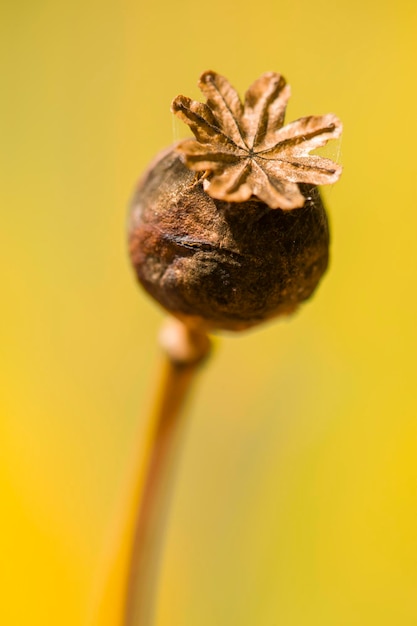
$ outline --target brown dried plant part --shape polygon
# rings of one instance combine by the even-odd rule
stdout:
[[[302,184],[299,189],[304,201],[303,207],[290,211],[272,210],[255,196],[241,204],[214,199],[204,191],[203,182],[183,163],[174,147],[160,154],[140,181],[132,202],[129,229],[129,242],[131,259],[139,280],[148,293],[170,312],[191,324],[214,329],[242,330],[276,316],[290,314],[314,292],[328,264],[329,231],[325,210],[317,187]]]
[[[172,111],[189,126],[196,138],[184,140],[177,145],[177,149],[186,165],[192,170],[205,173],[204,190],[213,198],[229,202],[245,202],[253,195],[267,204],[270,208],[288,210],[302,207],[306,201],[297,184],[322,185],[336,182],[341,174],[341,167],[330,160],[310,153],[314,149],[324,146],[329,140],[340,136],[342,129],[341,121],[333,114],[303,117],[284,126],[285,111],[290,94],[290,87],[280,74],[272,72],[265,73],[250,86],[242,103],[236,91],[224,77],[212,71],[206,71],[200,76],[199,86],[207,101],[206,105],[181,95],[177,96],[172,103]]]
[[[342,169],[330,160],[308,153],[341,134],[341,123],[334,114],[306,117],[283,126],[290,88],[279,73],[265,73],[248,88],[243,104],[227,80],[214,72],[204,72],[200,79],[200,87],[207,100],[206,105],[179,95],[172,104],[173,112],[189,125],[196,137],[176,144],[159,155],[139,182],[132,204],[129,231],[130,254],[138,279],[151,296],[173,315],[190,325],[213,329],[242,330],[277,316],[290,314],[312,295],[327,267],[329,255],[329,232],[326,214],[317,185],[335,182]]]

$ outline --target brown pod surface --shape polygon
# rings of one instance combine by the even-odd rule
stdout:
[[[236,330],[247,328],[275,316],[292,312],[313,293],[328,265],[329,232],[326,214],[317,186],[299,183],[299,188],[305,200],[304,206],[288,211],[271,208],[254,196],[244,202],[228,202],[211,198],[204,190],[202,178],[186,167],[173,147],[160,154],[140,181],[132,201],[129,225],[129,249],[136,275],[143,286],[163,307],[178,317],[201,322],[209,328]]]

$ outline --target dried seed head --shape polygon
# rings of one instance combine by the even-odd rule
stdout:
[[[203,182],[188,170],[174,150],[169,150],[153,165],[139,185],[133,201],[130,226],[130,253],[138,278],[148,292],[168,310],[178,316],[203,320],[210,328],[243,329],[276,315],[294,312],[298,304],[310,296],[327,266],[328,258],[328,227],[325,213],[317,188],[303,185],[300,190],[305,200],[304,207],[291,211],[272,211],[261,201],[256,198],[246,201],[244,209],[239,205],[213,199],[204,191]]]
[[[277,315],[291,313],[312,294],[327,266],[329,237],[326,215],[315,183],[333,180],[340,172],[340,168],[327,160],[305,154],[341,131],[336,117],[304,118],[286,127],[282,127],[289,90],[281,76],[271,73],[263,76],[248,90],[244,105],[226,80],[210,71],[201,76],[200,86],[208,99],[206,106],[180,96],[174,100],[173,110],[190,125],[198,141],[186,140],[161,153],[140,181],[132,203],[129,233],[130,253],[137,277],[148,292],[166,309],[190,325],[237,330],[247,328]]]

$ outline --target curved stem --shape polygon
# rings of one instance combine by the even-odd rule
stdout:
[[[209,353],[210,343],[205,332],[189,328],[181,322],[173,318],[168,321],[161,335],[161,344],[165,351],[164,371],[153,417],[154,430],[149,461],[147,469],[141,504],[137,516],[128,580],[124,620],[124,626],[152,626],[155,621],[157,587],[167,521],[176,471],[180,455],[183,431],[185,426],[182,409],[190,387],[201,364]]]

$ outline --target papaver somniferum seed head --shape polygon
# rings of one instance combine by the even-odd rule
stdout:
[[[329,160],[308,153],[340,134],[341,124],[334,115],[303,118],[286,126],[282,125],[290,88],[281,76],[271,72],[263,75],[249,88],[243,104],[227,80],[213,72],[205,72],[200,79],[200,87],[207,98],[207,105],[178,96],[171,105],[174,113],[189,124],[197,138],[180,142],[158,155],[138,184],[132,203],[129,226],[130,254],[138,279],[147,291],[168,311],[190,324],[211,329],[242,330],[279,315],[291,313],[314,292],[328,264],[329,233],[327,217],[316,185],[336,181],[341,168]]]

